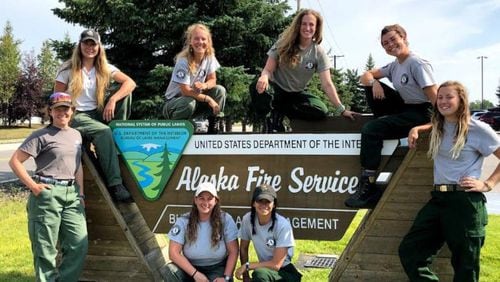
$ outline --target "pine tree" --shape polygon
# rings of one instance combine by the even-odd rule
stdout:
[[[48,41],[44,41],[40,53],[37,57],[37,65],[39,76],[42,81],[42,86],[43,96],[48,97],[53,91],[54,81],[59,63],[51,49],[50,42]]]
[[[18,78],[20,70],[19,64],[20,62],[20,55],[19,46],[20,42],[15,40],[13,36],[13,29],[9,21],[7,21],[3,34],[0,38],[0,118],[2,118],[4,122],[11,119],[9,118],[8,103],[15,91],[16,87],[16,82]]]

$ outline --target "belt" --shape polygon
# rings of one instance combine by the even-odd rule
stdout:
[[[467,189],[457,184],[435,184],[434,187],[434,191],[443,192],[449,192],[462,191],[466,191]]]
[[[66,179],[60,180],[49,177],[39,176],[40,175],[35,175],[31,178],[34,180],[42,183],[55,185],[68,186],[72,186],[75,182],[75,180],[73,179]]]

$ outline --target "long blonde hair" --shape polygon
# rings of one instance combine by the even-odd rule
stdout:
[[[454,139],[454,144],[450,151],[452,159],[457,159],[466,142],[466,138],[468,133],[470,117],[468,95],[464,86],[459,81],[446,81],[439,86],[438,91],[438,96],[440,88],[449,87],[454,89],[458,94],[460,101],[456,114],[458,118]],[[431,138],[429,146],[428,156],[434,159],[437,155],[442,141],[445,117],[439,112],[436,101],[431,120],[432,125]]]
[[[98,42],[99,50],[94,62],[94,67],[96,71],[96,91],[95,95],[96,97],[98,110],[102,110],[104,107],[105,93],[110,83],[111,78],[111,74],[109,69],[105,51],[102,44]],[[72,58],[64,63],[59,71],[70,69],[70,81],[68,87],[68,91],[74,100],[80,96],[83,90],[82,69],[83,67],[82,62],[81,41],[73,49]]]
[[[316,44],[320,44],[322,40],[323,18],[317,11],[309,9],[303,9],[295,16],[292,22],[281,34],[277,43],[277,48],[279,60],[279,63],[294,67],[298,64],[300,60],[299,56],[300,48],[299,46],[300,42],[300,31],[303,17],[307,15],[313,15],[316,19],[316,28],[313,40]]]
[[[184,36],[185,38],[183,49],[176,55],[175,60],[176,62],[180,58],[184,57],[187,59],[190,72],[193,74],[196,72],[197,68],[194,56],[194,51],[191,45],[191,41],[193,34],[196,29],[200,29],[206,33],[208,38],[207,47],[206,54],[205,52],[204,58],[211,56],[215,56],[215,51],[213,45],[211,33],[209,28],[205,25],[200,23],[196,23],[189,26],[185,32]]]

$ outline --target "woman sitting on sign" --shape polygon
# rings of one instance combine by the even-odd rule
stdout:
[[[191,212],[179,217],[169,232],[169,257],[172,263],[168,264],[167,282],[181,281],[213,281],[218,282],[233,281],[233,274],[238,255],[237,227],[233,219],[228,213],[221,211],[219,198],[215,187],[212,183],[206,182],[199,185],[194,196]]]
[[[208,27],[202,24],[194,24],[189,26],[185,34],[185,40],[184,47],[181,52],[176,55],[176,62],[171,79],[166,91],[165,96],[166,101],[163,107],[163,114],[165,118],[177,120],[180,119],[189,119],[206,115],[209,121],[208,133],[217,133],[215,128],[216,118],[223,112],[225,103],[226,91],[223,86],[217,85],[216,76],[216,71],[220,66],[215,56],[215,51],[212,44],[212,39],[210,31]]]
[[[240,244],[240,258],[242,266],[237,269],[235,275],[237,279],[248,281],[285,281],[289,282],[300,281],[302,276],[291,262],[294,250],[294,239],[292,227],[287,219],[276,212],[277,204],[277,196],[273,188],[267,184],[263,184],[255,189],[253,193],[250,212],[244,215],[241,225],[239,235],[241,240]],[[258,262],[250,262],[248,254],[250,241],[252,241],[259,260]],[[251,278],[249,272],[253,271]]]

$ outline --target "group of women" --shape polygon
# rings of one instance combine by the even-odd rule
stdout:
[[[384,139],[408,137],[411,148],[422,130],[431,130],[429,154],[434,160],[434,185],[431,199],[418,214],[412,227],[401,243],[400,254],[402,264],[411,281],[436,281],[436,277],[429,267],[433,257],[446,241],[450,248],[455,275],[459,281],[477,281],[479,276],[479,254],[484,241],[487,220],[484,192],[490,191],[500,180],[500,166],[484,181],[479,180],[484,157],[493,154],[500,158],[500,142],[495,132],[486,124],[471,119],[465,87],[456,81],[446,81],[438,87],[435,81],[431,64],[410,50],[406,31],[398,24],[383,27],[381,34],[381,44],[388,55],[395,57],[394,61],[381,68],[372,69],[362,75],[360,81],[364,85],[367,101],[375,117],[362,127],[360,160],[362,169],[358,189],[345,203],[348,207],[361,208],[376,204],[382,193],[375,181]],[[14,154],[9,163],[13,170],[32,193],[28,202],[29,229],[37,280],[78,281],[87,247],[87,240],[84,216],[84,193],[80,158],[83,139],[92,142],[109,192],[115,201],[127,203],[133,201],[127,188],[123,185],[112,135],[107,123],[113,119],[127,117],[130,95],[136,85],[132,79],[108,62],[99,34],[92,30],[84,30],[70,60],[64,63],[56,76],[55,91],[49,102],[50,125],[28,137]],[[233,275],[245,281],[300,281],[301,276],[291,262],[294,242],[292,230],[288,221],[276,212],[277,198],[273,188],[265,185],[255,188],[251,203],[251,211],[243,217],[239,233],[231,217],[220,209],[220,199],[213,185],[203,182],[195,193],[191,212],[179,218],[170,231],[171,281],[231,281]],[[283,117],[316,120],[324,119],[329,111],[322,101],[307,91],[306,87],[314,73],[318,73],[322,88],[343,117],[354,119],[358,114],[347,109],[341,102],[331,78],[330,61],[321,45],[323,20],[320,14],[312,10],[301,10],[269,51],[264,69],[250,89],[253,106],[266,117],[268,132],[283,132]],[[176,63],[165,96],[163,116],[170,119],[189,119],[199,115],[208,115],[211,122],[210,132],[214,132],[214,119],[223,112],[226,92],[216,81],[216,71],[220,66],[216,58],[209,29],[203,23],[188,26],[183,50],[176,57]],[[37,165],[34,177],[30,177],[21,163],[33,156]],[[248,251],[252,240],[259,261],[249,262]],[[115,93],[106,93],[112,80],[121,84]],[[62,263],[56,267],[57,241],[61,245]],[[234,271],[239,250],[241,266]],[[394,89],[382,82],[385,77],[393,84]]]

